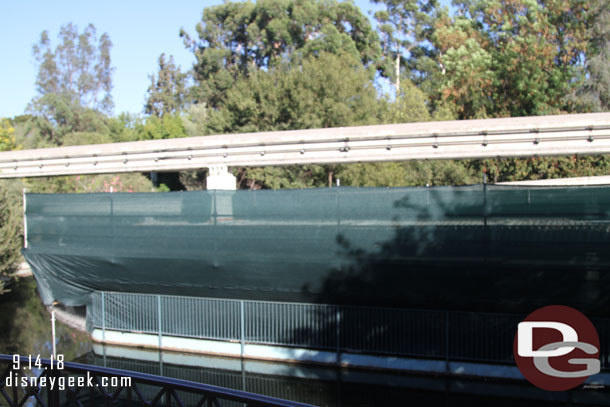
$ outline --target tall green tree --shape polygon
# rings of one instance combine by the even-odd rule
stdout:
[[[581,0],[552,0],[544,2],[529,0],[468,0],[454,2],[459,12],[451,17],[446,9],[439,9],[429,36],[432,52],[415,56],[419,61],[411,64],[421,70],[421,74],[425,81],[424,88],[430,96],[433,105],[444,102],[454,106],[459,118],[475,118],[536,115],[573,111],[577,109],[568,96],[582,81],[580,65],[587,49],[587,36],[588,2]]]
[[[17,270],[21,258],[20,251],[22,247],[22,214],[21,195],[19,187],[20,182],[3,180],[0,183],[0,276],[9,276]],[[0,278],[0,294],[4,293],[3,280]]]
[[[56,94],[64,95],[79,105],[110,113],[113,106],[111,94],[112,84],[112,74],[114,70],[111,66],[110,52],[112,45],[108,34],[104,33],[98,38],[94,25],[90,24],[80,34],[76,25],[70,23],[60,28],[59,37],[60,43],[53,49],[47,31],[43,31],[39,43],[33,46],[33,54],[39,64],[36,85],[39,95]]]
[[[587,37],[588,37],[588,45],[586,55],[585,67],[586,79],[582,86],[577,92],[577,100],[581,109],[585,111],[610,111],[610,0],[595,0],[590,2]]]
[[[603,23],[608,8],[600,5],[608,0],[592,3],[580,0],[552,0],[543,2],[524,0],[471,0],[455,2],[459,12],[452,17],[445,11],[438,14],[430,41],[435,46],[434,64],[428,65],[427,83],[423,86],[436,101],[446,103],[460,119],[551,114],[601,109],[604,89],[608,90],[604,67],[608,53],[603,51],[607,28]],[[490,159],[464,162],[475,173],[487,173],[491,182],[608,174],[607,158],[602,156],[575,157],[555,157]],[[576,92],[581,99],[572,97]]]
[[[191,104],[187,109],[184,115],[182,116],[185,130],[189,137],[208,135],[211,131],[208,125],[210,110],[205,103],[200,103],[196,104]]]
[[[383,58],[383,73],[394,81],[397,95],[400,91],[401,70],[405,65],[405,61],[410,55],[412,50],[419,46],[426,38],[433,20],[432,15],[438,4],[437,0],[371,0],[376,4],[384,5],[384,9],[376,12],[375,17],[378,23],[378,30],[381,35],[381,39]]]
[[[152,115],[160,117],[166,114],[173,114],[182,110],[186,102],[186,83],[187,75],[181,72],[180,67],[176,66],[171,55],[167,61],[164,54],[160,55],[158,63],[158,73],[150,76],[151,83],[147,91],[148,95],[144,110],[147,115]]]
[[[208,125],[212,133],[244,132],[336,127],[350,125],[372,124],[379,121],[379,108],[376,91],[369,73],[358,60],[348,54],[338,55],[323,52],[316,56],[307,57],[301,62],[286,62],[273,67],[267,71],[261,70],[254,71],[248,76],[240,77],[232,88],[226,92],[226,99],[222,106],[209,114]]]
[[[15,130],[13,126],[9,120],[5,118],[0,118],[0,151],[7,151],[16,148],[15,141]]]
[[[227,93],[234,85],[240,76],[248,75],[253,69],[268,69],[287,60],[304,57],[321,52],[347,53],[356,54],[364,66],[377,66],[381,54],[378,38],[367,17],[352,3],[333,0],[259,0],[255,3],[245,2],[230,2],[204,9],[202,22],[197,25],[198,40],[192,39],[185,31],[181,32],[187,46],[192,49],[197,59],[192,71],[195,79],[194,95],[197,102],[206,102],[211,109],[221,105]]]
[[[173,114],[166,114],[160,117],[154,116],[149,116],[142,125],[137,127],[138,140],[144,140],[163,139],[188,137],[182,117],[176,113]]]
[[[427,95],[410,80],[405,77],[400,83],[400,88],[393,103],[390,105],[384,122],[394,123],[423,122],[431,120],[431,116],[429,112],[428,99]]]
[[[20,251],[22,247],[21,230],[22,210],[20,188],[20,182],[13,180],[0,180],[0,295],[4,292],[4,288],[3,277],[10,275],[17,269],[20,258]],[[13,125],[8,119],[0,118],[0,151],[9,151],[16,148]]]
[[[33,46],[33,54],[38,64],[36,83],[37,95],[29,105],[29,111],[33,115],[35,127],[44,139],[60,145],[62,137],[71,132],[83,131],[87,132],[105,130],[105,114],[111,113],[113,105],[111,95],[113,69],[111,65],[110,51],[112,46],[109,36],[105,33],[98,37],[95,27],[90,24],[80,34],[77,25],[70,23],[61,27],[58,38],[60,43],[53,48],[47,31],[43,31],[39,43]]]
[[[47,94],[34,100],[30,105],[29,109],[32,114],[29,125],[30,131],[34,132],[41,141],[40,144],[62,145],[64,137],[69,134],[75,132],[91,132],[106,133],[108,130],[108,118],[103,113],[93,109],[79,105],[77,102],[61,94]]]
[[[21,239],[21,204],[19,190],[17,186],[19,182],[2,180],[0,183],[0,277],[12,274],[17,268],[20,259]],[[0,118],[0,151],[8,151],[16,148],[14,133],[15,129],[9,119]],[[3,280],[0,278],[0,295],[4,292]]]

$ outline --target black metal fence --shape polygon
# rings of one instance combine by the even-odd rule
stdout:
[[[39,365],[30,370],[32,361],[25,356],[18,357],[18,363],[12,355],[0,355],[0,405],[11,407],[21,407],[32,397],[41,407],[55,407],[73,405],[80,407],[101,405],[110,406],[119,404],[123,406],[170,407],[175,406],[184,407],[223,406],[257,406],[306,407],[311,405],[241,391],[183,380],[130,371],[66,362],[59,364],[48,359],[41,359]],[[10,377],[9,386],[6,379]],[[82,378],[79,384],[78,377]]]

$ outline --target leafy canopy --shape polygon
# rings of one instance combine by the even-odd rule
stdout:
[[[61,27],[59,34],[59,44],[53,48],[47,31],[43,31],[39,43],[33,46],[33,54],[38,64],[38,72],[36,80],[37,95],[31,102],[28,109],[33,116],[33,127],[43,139],[56,144],[61,144],[64,136],[72,132],[88,132],[105,131],[107,115],[111,113],[113,105],[111,96],[113,67],[111,67],[110,50],[112,46],[109,36],[105,33],[98,38],[95,27],[90,23],[81,34],[76,26],[70,23]]]
[[[148,94],[144,109],[145,114],[160,117],[166,114],[174,114],[183,109],[186,103],[186,86],[187,75],[181,72],[180,68],[176,67],[172,55],[166,62],[165,54],[161,54],[158,61],[159,69],[156,77],[154,74],[150,76],[151,83],[147,91]]]
[[[333,0],[260,0],[255,3],[245,2],[230,2],[204,9],[202,21],[196,27],[198,39],[193,39],[184,31],[180,32],[187,46],[192,49],[197,60],[193,68],[193,74],[196,85],[194,95],[197,101],[206,103],[213,108],[220,106],[226,95],[240,76],[247,75],[254,69],[268,70],[274,66],[298,58],[303,58],[325,52],[350,54],[358,58],[365,67],[376,67],[379,62],[380,50],[378,38],[367,17],[352,3]]]
[[[587,2],[583,0],[554,0],[542,3],[531,0],[470,0],[455,2],[459,10],[457,15],[451,17],[444,11],[439,12],[430,39],[435,48],[437,64],[432,69],[442,69],[442,74],[429,75],[435,82],[433,86],[436,97],[454,104],[460,119],[553,114],[574,110],[567,96],[580,82],[578,66],[587,46],[586,31]]]
[[[76,25],[70,23],[61,27],[58,38],[60,43],[53,49],[47,30],[42,32],[39,43],[33,46],[33,54],[39,66],[36,82],[36,88],[40,98],[50,94],[61,95],[71,102],[80,106],[87,107],[107,113],[111,112],[113,105],[111,94],[112,84],[112,74],[114,70],[111,66],[110,52],[112,45],[108,34],[104,33],[98,38],[94,25],[90,24],[80,34]]]

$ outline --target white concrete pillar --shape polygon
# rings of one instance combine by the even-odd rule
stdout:
[[[237,188],[236,177],[228,172],[227,166],[214,166],[209,168],[209,172],[206,180],[207,182],[207,190],[212,190],[235,191]],[[214,203],[213,214],[216,222],[229,221],[233,219],[232,196],[234,193],[228,192],[214,194]]]
[[[207,190],[236,190],[236,177],[228,172],[227,166],[210,166],[209,169],[209,173],[206,180],[207,186]]]

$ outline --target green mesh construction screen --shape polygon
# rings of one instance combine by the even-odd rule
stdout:
[[[555,188],[482,186],[405,188],[346,188],[266,191],[210,191],[134,194],[73,194],[65,195],[27,194],[27,248],[23,253],[33,269],[44,301],[58,300],[68,305],[84,305],[93,290],[275,301],[510,312],[530,312],[534,307],[558,303],[572,306],[594,315],[607,315],[610,308],[610,187]]]

